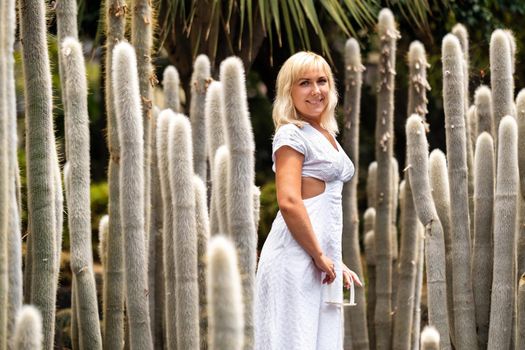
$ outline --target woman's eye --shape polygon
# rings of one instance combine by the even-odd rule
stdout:
[[[301,81],[300,84],[300,86],[307,86],[309,82],[307,81]]]
[[[328,82],[327,79],[323,78],[324,79],[320,79],[318,82],[318,84],[322,84],[323,85],[327,83]]]

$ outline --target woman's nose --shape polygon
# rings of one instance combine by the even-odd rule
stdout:
[[[317,83],[313,83],[312,90],[312,94],[318,94],[320,92],[319,85]]]

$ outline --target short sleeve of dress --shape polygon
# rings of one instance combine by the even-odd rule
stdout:
[[[273,139],[272,150],[272,159],[274,163],[273,169],[275,170],[275,154],[278,149],[283,146],[288,146],[292,148],[306,157],[307,153],[307,147],[304,136],[301,133],[300,129],[296,126],[292,124],[287,124],[280,127],[275,134]]]

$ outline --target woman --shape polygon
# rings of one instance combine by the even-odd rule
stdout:
[[[342,290],[343,284],[349,289],[351,281],[361,285],[358,276],[343,264],[341,251],[342,213],[341,195],[343,183],[350,180],[354,172],[354,166],[334,137],[338,131],[334,113],[338,98],[331,70],[326,61],[319,55],[309,52],[299,52],[288,59],[281,68],[277,78],[273,117],[276,130],[273,141],[273,158],[279,211],[261,253],[257,273],[255,303],[255,350],[298,350],[342,350]]]

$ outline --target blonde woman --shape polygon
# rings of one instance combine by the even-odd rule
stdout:
[[[280,208],[261,252],[256,279],[255,314],[255,350],[342,350],[342,294],[343,284],[348,288],[351,282],[361,285],[358,276],[343,264],[341,251],[342,213],[341,193],[344,182],[349,181],[354,173],[354,166],[335,138],[338,129],[334,113],[337,102],[337,92],[330,67],[322,57],[312,52],[299,52],[290,57],[283,65],[277,78],[273,117],[276,130],[273,141],[273,158],[276,177],[277,200]]]

